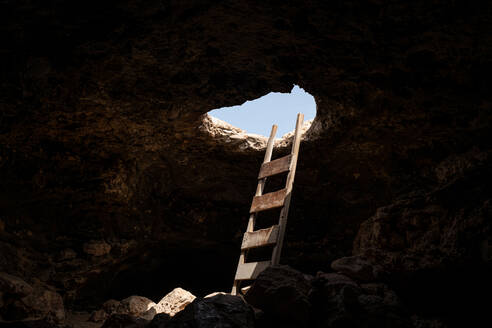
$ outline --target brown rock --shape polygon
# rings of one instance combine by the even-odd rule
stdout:
[[[155,320],[149,324],[148,328],[174,328],[189,327],[212,328],[222,327],[233,328],[254,328],[254,313],[251,307],[244,301],[242,297],[229,295],[219,294],[208,298],[197,298],[182,311],[178,313],[162,326],[159,325],[160,315],[156,316]]]
[[[62,297],[50,287],[40,284],[33,285],[33,292],[20,299],[11,300],[4,310],[3,315],[6,320],[14,320],[37,319],[47,320],[51,322],[60,323],[64,322],[65,316],[64,306]]]
[[[106,320],[109,316],[109,314],[105,311],[103,309],[99,309],[101,310],[93,311],[91,314],[89,318],[89,321],[96,322],[102,322]]]
[[[57,260],[62,261],[75,259],[77,256],[77,254],[73,249],[67,248],[63,250],[58,254]]]
[[[110,245],[103,241],[91,241],[84,244],[83,247],[84,252],[90,255],[95,256],[101,256],[105,255],[109,253],[111,249]]]
[[[105,321],[101,328],[142,328],[147,326],[148,321],[140,318],[137,318],[131,315],[127,314],[113,314]]]
[[[382,270],[382,268],[375,266],[367,259],[361,256],[352,256],[350,257],[344,257],[336,260],[332,262],[331,267],[333,270],[344,274],[349,277],[358,281],[367,282],[378,280],[379,274]]]
[[[148,317],[148,311],[156,305],[153,301],[147,298],[140,296],[130,296],[130,297],[123,299],[117,309],[117,313],[122,314],[127,314],[131,315],[135,317]]]
[[[121,302],[113,299],[110,299],[104,303],[102,307],[106,313],[111,314],[116,313],[118,308],[121,304]]]
[[[0,291],[2,292],[11,294],[15,296],[22,297],[26,296],[32,293],[33,289],[31,286],[21,279],[15,276],[8,274],[4,272],[0,272]]]
[[[268,268],[259,275],[245,296],[248,303],[270,315],[274,316],[283,320],[294,322],[302,326],[308,322],[310,311],[309,293],[311,288],[310,284],[303,274],[287,266],[274,266]]]

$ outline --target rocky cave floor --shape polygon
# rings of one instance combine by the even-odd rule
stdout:
[[[491,327],[492,231],[492,1],[405,1],[401,0],[319,1],[84,0],[0,0],[0,327],[102,326],[121,327]],[[243,299],[221,294],[204,296],[230,290],[266,141],[206,116],[211,109],[241,104],[272,92],[289,92],[295,83],[314,96],[318,113],[303,134],[281,263],[289,266],[265,270]],[[273,158],[288,154],[291,136],[277,141]],[[266,186],[272,191],[281,186],[280,180],[270,179]],[[265,214],[265,222],[279,214]]]
[[[2,273],[0,277],[0,285],[8,292],[4,300],[4,314],[20,314],[27,317],[22,320],[1,321],[1,327],[52,328],[57,327],[102,328],[120,328],[211,327],[399,327],[442,328],[448,326],[441,318],[414,313],[384,281],[389,278],[383,267],[374,264],[362,256],[352,256],[336,260],[331,265],[334,272],[326,273],[320,271],[314,276],[302,273],[285,265],[273,266],[263,271],[251,285],[243,289],[244,295],[234,296],[224,292],[215,292],[200,298],[181,288],[176,288],[162,298],[157,304],[148,298],[134,295],[120,301],[112,299],[103,303],[101,307],[91,313],[80,311],[65,311],[62,299],[56,292],[46,289],[41,292],[39,285],[34,288],[17,277]]]

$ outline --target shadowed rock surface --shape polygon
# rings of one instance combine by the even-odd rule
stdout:
[[[211,109],[240,104],[273,91],[289,92],[294,82],[316,97],[317,115],[302,141],[282,261],[304,272],[329,271],[332,260],[359,254],[383,266],[389,275],[387,283],[420,315],[444,317],[449,325],[459,326],[472,320],[485,320],[486,306],[478,300],[491,292],[491,142],[492,11],[490,2],[406,1],[302,1],[276,2],[226,1],[58,1],[4,1],[0,5],[1,64],[0,98],[0,270],[34,285],[36,279],[62,295],[66,307],[88,311],[100,308],[105,299],[143,295],[155,302],[178,285],[199,296],[230,289],[262,154],[263,139],[244,135],[227,126],[215,126],[204,114]],[[288,153],[288,139],[278,143],[274,157]]]

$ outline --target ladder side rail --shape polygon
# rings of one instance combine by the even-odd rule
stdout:
[[[303,123],[304,115],[300,112],[297,117],[295,132],[291,151],[292,159],[290,165],[290,170],[287,177],[286,184],[286,196],[285,200],[284,205],[281,211],[279,221],[279,230],[277,242],[273,250],[272,255],[272,265],[278,265],[280,261],[280,257],[285,233],[289,208],[293,185],[296,169],[299,150],[301,138],[301,131]]]
[[[270,135],[268,140],[263,162],[264,163],[270,162],[272,156],[275,136],[277,131],[277,125],[273,124]],[[246,232],[250,232],[254,231],[255,221],[256,221],[257,213],[251,213],[249,218],[247,227]],[[259,180],[257,186],[256,193],[255,191],[255,196],[261,196],[263,192],[266,180],[266,176],[265,178]],[[238,264],[236,272],[239,270],[241,265],[245,263],[245,257],[247,250],[243,250],[240,255]],[[237,295],[237,290],[239,289],[240,281],[234,280],[233,287],[231,293],[233,295]]]

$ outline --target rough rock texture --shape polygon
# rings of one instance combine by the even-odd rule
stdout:
[[[100,309],[92,312],[88,320],[88,321],[95,322],[105,322],[106,319],[110,316],[104,309]]]
[[[156,314],[165,313],[172,317],[177,313],[181,311],[196,298],[193,294],[179,287],[174,289],[169,293],[162,298],[157,304],[152,307],[155,310]]]
[[[438,276],[446,287],[458,281],[454,296],[441,290],[427,307],[433,308],[447,299],[456,306],[438,310],[441,316],[467,318],[485,311],[481,306],[455,310],[490,292],[490,259],[489,255],[491,183],[492,97],[490,80],[492,75],[491,2],[460,1],[254,1],[68,1],[5,0],[0,5],[2,46],[0,50],[0,270],[28,281],[34,277],[61,290],[68,307],[92,308],[107,299],[139,294],[157,299],[159,291],[181,286],[200,295],[230,287],[262,152],[257,137],[238,136],[228,127],[202,128],[208,124],[203,114],[214,108],[239,104],[271,92],[288,92],[296,82],[317,99],[317,115],[302,143],[282,261],[304,271],[327,270],[333,259],[372,251],[388,268],[415,273],[414,280],[400,279],[414,285],[431,286]],[[83,246],[91,240],[104,240],[111,248],[99,257],[85,253]],[[275,150],[275,156],[288,152],[288,141]],[[77,256],[58,257],[63,249],[72,249]],[[474,294],[466,293],[465,281],[472,281]],[[197,268],[201,268],[201,279],[196,279]]]
[[[132,296],[122,300],[116,311],[117,313],[122,314],[127,314],[138,318],[142,318],[147,320],[151,320],[155,314],[147,312],[152,309],[156,304],[151,300],[145,297],[139,296]]]
[[[11,280],[16,282],[17,286],[23,285],[22,291],[31,290],[27,295],[19,294],[5,294],[3,298],[4,303],[0,309],[0,313],[3,319],[8,321],[31,320],[39,320],[56,323],[63,323],[65,319],[65,310],[62,297],[51,287],[37,281],[32,287],[23,282],[19,278],[10,276]],[[26,286],[30,287],[27,290]]]
[[[88,254],[90,255],[97,256],[101,256],[105,255],[109,253],[111,249],[111,245],[110,245],[103,241],[92,241],[85,243],[83,246],[83,251]]]
[[[149,325],[150,328],[176,328],[180,327],[199,328],[214,328],[218,327],[227,328],[254,328],[254,314],[253,310],[240,296],[224,295],[219,294],[215,296],[207,298],[197,298],[182,311],[177,314],[168,321],[162,319],[159,314]]]
[[[344,257],[336,260],[332,262],[331,267],[334,271],[342,273],[351,278],[361,281],[369,282],[379,280],[381,279],[382,271],[382,267],[376,264],[372,263],[365,258],[360,256],[353,256],[349,257]]]
[[[303,274],[286,266],[270,268],[261,273],[244,298],[260,310],[257,317],[256,327],[372,327],[412,327],[413,322],[420,321],[424,323],[432,321],[416,316],[411,317],[408,309],[400,300],[395,291],[385,284],[380,282],[363,283],[359,280],[354,280],[342,274],[320,272],[312,279],[305,279]]]
[[[309,322],[310,314],[310,310],[309,293],[311,289],[311,285],[301,272],[295,270],[287,266],[279,266],[277,267],[270,267],[261,273],[248,291],[245,296],[246,301],[253,306],[269,313],[287,323],[293,324],[300,327],[305,325]]]
[[[127,314],[113,314],[105,321],[101,328],[142,328],[147,327],[148,321],[140,318],[137,318],[131,315]]]
[[[121,302],[113,299],[111,299],[103,303],[102,309],[109,314],[113,314],[113,313],[117,312],[117,311],[121,304]]]
[[[24,281],[18,277],[10,275],[4,272],[0,272],[0,292],[8,294],[15,296],[22,297],[29,295],[33,292],[33,288],[28,284]]]

